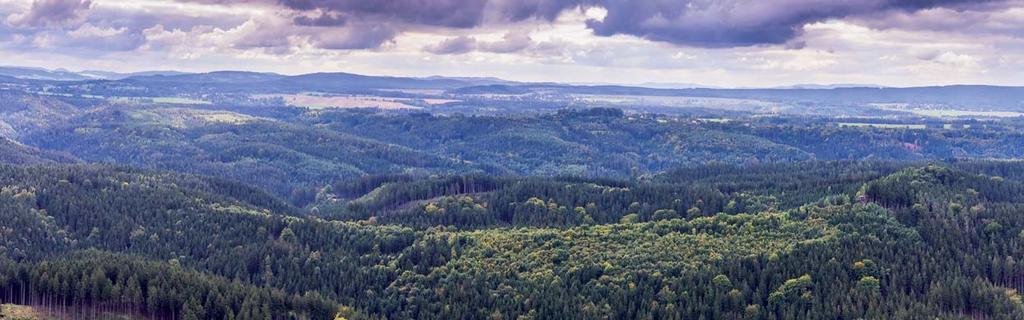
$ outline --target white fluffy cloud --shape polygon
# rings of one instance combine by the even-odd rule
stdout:
[[[0,0],[0,53],[11,58],[6,62],[78,69],[112,67],[120,71],[166,68],[194,71],[217,69],[247,69],[293,73],[336,70],[376,74],[496,76],[533,81],[607,82],[631,83],[660,82],[703,83],[722,86],[767,86],[800,83],[870,83],[889,85],[965,83],[1020,84],[1024,61],[1024,0],[964,4],[960,1],[884,2],[839,6],[821,13],[816,0],[757,1],[757,8],[737,8],[742,0],[690,0],[688,6],[643,7],[662,0],[641,0],[628,8],[597,0],[447,0],[429,1],[381,0],[370,6],[358,1],[196,0],[182,2],[169,0],[42,0],[30,1]],[[679,33],[680,28],[705,34]],[[814,17],[801,19],[800,11]]]

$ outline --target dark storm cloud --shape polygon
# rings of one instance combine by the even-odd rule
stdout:
[[[390,26],[384,25],[369,25],[365,26],[355,25],[345,29],[327,33],[325,32],[317,33],[313,38],[314,45],[320,48],[336,50],[350,50],[372,48],[376,48],[393,39],[396,35],[398,31]]]
[[[372,49],[389,41],[400,32],[428,28],[470,29],[493,23],[499,24],[535,18],[551,21],[567,9],[579,7],[579,0],[371,0],[179,0],[185,2],[224,5],[246,4],[277,5],[290,10],[295,15],[290,19],[295,26],[286,26],[304,33],[317,32],[327,34],[314,36],[314,44],[324,44],[323,48],[336,48],[359,49],[360,44]],[[488,48],[494,51],[511,52],[519,50],[522,45],[520,39],[512,39]],[[325,27],[315,31],[292,27]],[[320,37],[331,41],[319,41]],[[391,38],[382,39],[383,35]]]
[[[589,20],[586,25],[601,37],[619,34],[631,35],[651,40],[698,47],[730,47],[785,43],[801,35],[804,25],[828,20],[867,15],[891,11],[915,11],[932,7],[976,5],[985,1],[947,0],[918,1],[880,0],[852,1],[806,0],[761,1],[757,0],[696,0],[686,1],[652,0],[635,1],[623,0],[607,0],[600,4],[608,13],[604,20]]]
[[[461,54],[476,51],[496,53],[512,53],[522,51],[532,46],[533,42],[528,34],[519,32],[512,31],[505,34],[501,40],[497,41],[480,41],[475,38],[466,36],[462,36],[446,39],[437,44],[425,47],[424,50],[434,54]]]
[[[553,20],[566,10],[583,7],[599,7],[607,10],[607,16],[600,20],[594,19],[587,21],[587,25],[598,36],[609,36],[621,34],[680,45],[702,47],[731,47],[786,43],[800,35],[806,24],[834,19],[869,16],[884,12],[899,11],[911,12],[934,7],[984,7],[998,1],[940,0],[875,0],[853,1],[818,0],[577,0],[380,0],[376,1],[354,0],[282,0],[279,4],[295,10],[324,12],[317,18],[299,17],[296,22],[306,25],[322,25],[346,21],[341,17],[356,18],[366,21],[385,21],[413,29],[420,26],[458,28],[471,28],[493,23],[515,22],[530,19]],[[465,39],[447,45],[454,47],[465,44]]]
[[[948,8],[957,11],[985,12],[1005,9],[1006,1],[986,0],[731,0],[177,0],[201,5],[254,5],[276,9],[275,18],[285,22],[265,23],[254,33],[237,38],[236,48],[268,48],[289,47],[306,40],[312,45],[325,49],[373,49],[391,41],[401,32],[416,31],[435,33],[443,29],[514,28],[510,24],[525,21],[553,21],[567,11],[602,7],[607,13],[603,18],[586,20],[586,25],[597,36],[626,35],[683,46],[717,48],[780,44],[797,50],[804,45],[799,38],[807,24],[835,19],[854,20],[861,24],[874,27],[951,28],[956,26],[938,18],[930,24],[914,24],[918,19],[908,22],[895,20],[927,8]],[[6,15],[6,24],[26,36],[41,29],[58,29],[73,30],[85,22],[101,28],[126,30],[118,36],[130,38],[129,45],[112,47],[123,49],[142,45],[137,37],[144,29],[160,25],[169,30],[189,30],[199,26],[211,26],[228,30],[250,19],[265,19],[248,17],[240,21],[204,21],[209,19],[121,7],[117,9],[96,9],[92,0],[36,0],[25,11]],[[488,42],[466,37],[453,38],[426,48],[429,52],[451,54],[478,51],[509,53],[521,51],[534,46],[528,36],[510,34],[502,41]],[[985,21],[988,17],[977,13],[973,16],[975,21]],[[991,29],[1001,32],[997,25]]]
[[[90,0],[38,0],[33,2],[28,11],[23,13],[9,16],[7,21],[12,25],[22,27],[38,27],[59,26],[67,22],[77,20],[83,12],[88,10],[92,3]]]
[[[456,28],[467,28],[478,26],[482,21],[487,0],[437,0],[433,1],[413,0],[392,0],[376,1],[354,0],[282,0],[280,4],[293,9],[306,11],[313,10],[322,10],[323,12],[342,13],[348,16],[354,16],[367,19],[396,21],[415,25],[438,26]]]
[[[435,45],[426,47],[425,51],[436,54],[461,54],[476,50],[476,39],[471,37],[461,36],[460,37],[450,38],[443,41]]]
[[[481,43],[477,48],[482,51],[497,53],[509,53],[518,52],[526,49],[533,45],[533,42],[529,35],[524,33],[512,31],[505,34],[501,41]]]
[[[213,16],[196,16],[188,13],[139,10],[128,7],[101,5],[95,0],[37,0],[21,10],[13,10],[6,8],[0,11],[0,17],[6,17],[6,23],[0,23],[0,39],[6,47],[28,50],[38,47],[57,49],[75,49],[76,54],[85,55],[97,55],[107,52],[134,50],[146,44],[145,30],[157,26],[169,30],[189,30],[195,27],[212,27],[229,28],[247,21],[236,17]]]
[[[920,31],[931,31],[967,34],[979,36],[988,35],[999,35],[1015,37],[1024,37],[1024,30],[1021,26],[1024,21],[1024,16],[1015,15],[1008,9],[1024,6],[1024,0],[1015,2],[999,2],[979,3],[968,6],[953,6],[939,10],[920,11],[916,12],[901,11],[889,12],[852,19],[857,23],[876,29],[894,29]]]
[[[358,0],[281,0],[277,3],[294,10],[305,11],[319,10],[325,12],[343,13],[344,15],[364,18],[383,19],[415,25],[436,26],[455,28],[467,28],[476,27],[486,22],[487,18],[493,18],[500,21],[520,21],[533,18],[539,18],[551,21],[567,9],[575,8],[589,0],[378,0],[374,1]],[[229,1],[212,0],[218,3],[224,3]],[[253,1],[243,1],[249,3]]]
[[[305,26],[330,27],[337,26],[342,26],[346,25],[348,19],[341,15],[336,13],[320,13],[314,16],[300,15],[294,18],[293,20],[296,25]]]

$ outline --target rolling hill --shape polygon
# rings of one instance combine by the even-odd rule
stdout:
[[[0,164],[28,165],[47,164],[70,163],[77,163],[81,161],[76,158],[66,154],[45,150],[23,145],[17,142],[4,138],[0,137]]]
[[[684,219],[654,202],[628,206],[658,208],[648,219],[627,215],[617,222],[582,221],[561,227],[459,229],[461,225],[412,229],[369,218],[360,222],[332,222],[313,217],[292,216],[261,205],[269,197],[237,184],[217,185],[201,177],[103,167],[76,166],[22,167],[0,166],[0,208],[8,218],[0,221],[0,300],[51,307],[72,298],[71,309],[98,313],[114,311],[155,315],[196,313],[282,316],[299,313],[321,318],[340,313],[346,317],[429,318],[476,318],[543,314],[558,318],[609,315],[619,318],[640,318],[681,313],[692,316],[799,318],[803,315],[823,314],[827,317],[899,318],[910,313],[945,319],[960,314],[1014,318],[1024,314],[1024,306],[1014,290],[1022,266],[1004,257],[1021,256],[1018,234],[1024,223],[1014,209],[1021,205],[1021,163],[974,162],[948,166],[914,166],[874,178],[868,172],[859,191],[844,190],[792,209],[748,207],[748,212],[697,214]],[[570,196],[579,187],[609,190],[595,193],[575,193],[579,203],[596,202],[574,210],[540,197],[543,189],[523,188],[537,196],[525,201],[523,216],[540,218],[594,210],[615,202],[616,189],[634,189],[606,181],[593,181],[572,187],[557,187]],[[80,296],[61,290],[46,279],[67,279],[69,288],[83,288]],[[807,168],[776,167],[763,179]],[[672,199],[675,195],[652,189],[649,196]],[[483,198],[470,206],[488,207],[497,204]],[[843,184],[848,177],[834,177],[827,184]],[[455,212],[423,212],[419,215],[447,215]],[[950,302],[963,296],[970,297],[963,305]],[[1005,176],[989,176],[982,172],[1002,172]],[[9,293],[27,291],[19,299]],[[637,299],[658,303],[634,304]],[[19,277],[30,272],[40,277]],[[810,188],[795,192],[819,192]]]

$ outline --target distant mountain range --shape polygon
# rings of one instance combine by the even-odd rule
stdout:
[[[77,72],[70,71],[63,69],[49,69],[29,67],[7,66],[0,66],[0,75],[22,79],[35,80],[64,81],[108,80],[118,80],[136,76],[167,75],[173,75],[184,74],[183,72],[173,71],[153,71],[130,73],[121,73],[105,71],[88,70]]]
[[[275,73],[250,72],[246,71],[219,71],[204,73],[192,73],[176,71],[152,71],[124,73],[97,70],[73,71],[62,69],[49,69],[32,67],[0,66],[0,75],[27,80],[67,81],[114,80],[128,80],[133,82],[224,83],[251,83],[276,81],[286,79],[307,85],[311,82],[327,80],[368,88],[418,88],[448,89],[469,86],[516,85],[561,85],[553,82],[521,82],[492,77],[451,77],[438,75],[426,77],[406,77],[368,76],[339,72],[306,74],[294,76],[288,76]],[[642,88],[663,89],[726,89],[723,87],[706,85],[695,83],[646,82],[633,86]],[[863,87],[868,88],[878,88],[883,86],[867,84],[799,84],[776,87],[770,89],[826,89]],[[623,86],[618,84],[593,82],[595,83],[569,83],[575,86]]]
[[[774,89],[827,89],[850,88],[885,88],[886,86],[877,85],[869,84],[795,84],[795,85],[775,87]]]
[[[287,87],[300,87],[309,89],[322,88],[329,89],[340,86],[349,88],[402,89],[420,88],[425,89],[446,89],[469,86],[501,84],[506,85],[525,84],[491,77],[454,77],[432,76],[423,78],[378,76],[370,76],[339,72],[325,73],[316,73],[288,76],[282,74],[241,71],[219,71],[204,73],[190,73],[174,71],[153,71],[129,73],[90,70],[77,72],[60,69],[49,69],[29,67],[1,66],[0,75],[25,80],[58,81],[88,81],[101,80],[122,81],[139,84],[152,83],[167,83],[190,84],[209,83],[232,84],[271,84]]]
[[[336,92],[340,93],[364,90],[395,89],[438,89],[442,90],[489,84],[493,82],[492,80],[482,80],[478,82],[468,79],[445,78],[441,77],[421,78],[378,76],[370,76],[339,72],[329,73],[315,73],[290,76],[272,73],[264,73],[237,71],[220,71],[207,73],[195,73],[168,75],[143,75],[129,77],[118,81],[135,85],[152,87],[156,86],[167,87],[168,85],[186,87],[198,85],[205,86],[215,85],[220,90],[228,92],[235,91],[272,90],[282,92]]]
[[[555,92],[568,95],[608,95],[674,97],[693,97],[745,99],[815,105],[864,105],[874,103],[910,104],[919,106],[936,105],[962,108],[966,110],[1024,110],[1024,87],[973,85],[962,85],[896,88],[878,87],[845,87],[808,89],[800,88],[739,89],[699,88],[679,89],[667,89],[610,85],[598,86],[558,85],[488,85],[482,86],[462,87],[448,91],[455,94],[509,94],[550,93]]]
[[[39,68],[17,67],[9,67],[5,66],[0,68],[0,75],[23,79],[40,80],[71,81],[95,79],[83,74],[73,72],[61,69],[50,70]]]
[[[747,99],[811,105],[818,104],[836,106],[878,103],[903,103],[917,105],[940,105],[961,107],[973,110],[1024,110],[1024,87],[973,85],[963,85],[897,88],[855,84],[804,84],[775,88],[710,88],[692,84],[649,83],[652,86],[594,85],[519,82],[490,77],[445,77],[441,76],[421,77],[371,76],[340,72],[293,75],[240,71],[222,71],[203,73],[187,73],[171,71],[159,71],[132,73],[118,73],[99,71],[86,71],[78,72],[19,67],[0,67],[0,83],[13,83],[60,88],[64,93],[95,94],[118,96],[172,96],[219,93],[235,93],[250,94],[319,92],[345,94],[381,93],[390,90],[412,90],[405,94],[416,94],[414,90],[433,90],[455,95],[491,94],[518,95],[534,93],[573,95],[613,95],[691,97]]]

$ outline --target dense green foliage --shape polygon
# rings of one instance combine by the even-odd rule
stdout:
[[[379,223],[426,227],[438,225],[472,228],[491,226],[568,226],[615,223],[627,217],[636,221],[646,221],[700,217],[722,212],[731,214],[760,212],[793,208],[835,194],[853,194],[865,183],[896,171],[911,164],[892,162],[865,162],[839,161],[744,166],[715,165],[675,169],[642,181],[569,177],[546,178],[496,177],[477,175],[419,178],[407,175],[372,176],[349,182],[335,184],[320,191],[314,210],[316,215],[337,220],[361,220],[373,217]]]
[[[342,110],[311,110],[252,106],[189,108],[108,104],[79,110],[63,102],[31,97],[70,109],[60,114],[46,114],[33,108],[12,110],[0,115],[19,125],[16,135],[22,143],[44,149],[62,151],[88,162],[108,162],[138,167],[217,176],[256,185],[302,207],[312,202],[321,187],[364,176],[404,174],[420,175],[481,173],[490,175],[610,177],[624,179],[646,176],[681,167],[698,167],[710,163],[744,165],[822,160],[927,160],[963,158],[1020,158],[1021,129],[1012,123],[977,123],[966,129],[895,129],[840,127],[833,122],[814,118],[782,120],[751,119],[732,123],[705,122],[695,118],[625,113],[616,109],[593,109],[524,116],[475,116]],[[45,102],[31,100],[22,104],[37,106]]]
[[[0,137],[0,163],[7,164],[44,164],[67,163],[74,163],[79,161],[73,157],[63,154],[21,145],[16,142]]]
[[[183,268],[174,263],[154,263],[132,258],[91,251],[87,251],[62,259],[32,263],[16,263],[0,259],[0,295],[3,301],[40,306],[48,312],[94,319],[98,314],[111,311],[121,314],[177,319],[328,319],[335,316],[339,309],[335,304],[313,293],[302,296],[289,295],[275,289],[256,287],[211,276]]]
[[[722,166],[674,171],[656,183],[574,178],[531,179],[464,176],[449,178],[384,177],[360,180],[335,192],[359,199],[365,191],[380,201],[360,200],[397,215],[377,215],[357,223],[288,216],[289,207],[268,195],[240,185],[196,177],[100,167],[0,168],[0,201],[5,217],[0,226],[3,253],[10,259],[0,277],[9,289],[6,301],[101,310],[182,316],[200,311],[208,318],[257,312],[293,317],[333,314],[337,302],[369,315],[391,318],[610,318],[841,319],[985,317],[1010,320],[1024,316],[1019,290],[1024,284],[1021,207],[1024,165],[1017,163],[957,163],[950,166],[913,166],[907,169],[885,163],[823,163],[756,167],[715,178]],[[806,178],[806,188],[777,184],[795,199],[820,195],[822,186],[835,186],[830,195],[804,205],[788,206],[764,199],[776,191],[762,183],[789,173],[794,182]],[[438,208],[468,208],[487,218],[476,220],[437,220],[425,209],[432,204]],[[124,286],[132,276],[154,290],[126,296]],[[684,208],[702,200],[708,211],[690,215],[668,207],[674,204]],[[641,200],[648,208],[634,214],[612,214]],[[588,202],[600,209],[580,214],[569,205]],[[48,279],[67,279],[68,287],[86,290],[56,289]],[[740,202],[753,199],[745,210],[729,210],[729,202]],[[817,170],[831,171],[840,166],[849,168],[833,175],[814,175]],[[110,283],[110,291],[94,291],[96,283]],[[501,212],[515,213],[512,220],[502,220]],[[162,303],[148,302],[159,291]],[[23,289],[28,300],[12,293]],[[490,211],[503,202],[507,209]],[[380,226],[389,223],[416,227]]]
[[[979,160],[975,158],[1015,159],[1023,156],[1020,120],[932,122],[921,128],[899,128],[899,119],[876,119],[862,126],[842,126],[839,119],[808,117],[753,117],[734,120],[628,113],[615,109],[564,110],[550,114],[476,115],[290,108],[271,98],[257,101],[236,91],[197,96],[218,103],[200,106],[120,102],[79,95],[86,87],[74,85],[66,95],[0,91],[0,225],[0,302],[34,305],[53,312],[91,318],[100,312],[173,319],[323,319],[332,317],[414,319],[1024,319],[1024,275],[1024,162]],[[111,88],[112,82],[86,83],[112,90],[143,89],[149,94],[207,90],[204,79],[267,78],[256,82],[277,81],[279,76],[263,74],[210,74],[185,84],[153,78],[167,88],[135,82],[136,87]],[[507,98],[494,105],[502,110],[531,105],[529,98]],[[481,96],[460,103],[493,103]]]

